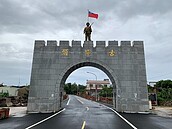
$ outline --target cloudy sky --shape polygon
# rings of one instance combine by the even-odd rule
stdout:
[[[89,19],[94,23],[92,41],[101,40],[106,40],[104,41],[113,40],[143,40],[145,46],[147,77],[148,81],[157,81],[163,79],[172,79],[172,7],[171,9],[172,0],[0,0],[0,83],[3,83],[7,85],[21,85],[30,83],[30,76],[33,50],[34,40],[39,39],[48,40],[50,39],[59,41],[60,40],[79,40],[84,41],[83,28],[87,20],[87,9],[99,14],[99,19]],[[84,84],[87,79],[95,79],[94,75],[86,74],[87,71],[95,73],[99,79],[107,78],[103,72],[95,68],[89,67],[81,68],[73,72],[68,78],[67,82],[74,82]]]

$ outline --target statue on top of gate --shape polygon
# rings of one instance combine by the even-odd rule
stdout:
[[[87,21],[86,26],[84,29],[85,39],[85,41],[91,41],[91,36],[92,30],[91,26],[93,23],[90,25],[89,21],[88,23]]]

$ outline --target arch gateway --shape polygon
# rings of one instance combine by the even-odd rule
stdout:
[[[143,41],[121,41],[119,45],[117,41],[108,41],[107,47],[105,41],[96,41],[96,46],[93,46],[93,41],[85,41],[82,47],[81,41],[72,41],[70,46],[69,41],[59,41],[59,44],[57,46],[57,41],[53,40],[46,41],[47,43],[43,40],[36,40],[35,42],[33,58],[32,67],[30,86],[30,90],[29,94],[27,111],[30,113],[33,112],[42,112],[42,113],[58,111],[62,108],[62,97],[63,87],[66,80],[69,75],[75,70],[81,67],[88,66],[92,66],[100,69],[105,72],[110,79],[112,83],[113,87],[113,106],[117,111],[122,112],[139,112],[148,111],[149,109],[147,85],[145,64],[144,47]]]

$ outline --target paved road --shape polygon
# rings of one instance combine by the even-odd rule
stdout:
[[[133,114],[129,114],[121,113],[119,114],[103,105],[95,102],[91,101],[75,96],[70,96],[70,100],[67,106],[59,114],[30,114],[26,116],[19,118],[11,118],[4,120],[0,121],[0,129],[26,129],[24,128],[31,129],[137,129],[171,129],[172,127],[172,119],[160,117],[153,115]],[[40,123],[37,123],[41,121],[41,120],[45,120]]]

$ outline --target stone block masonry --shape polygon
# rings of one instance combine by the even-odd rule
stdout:
[[[143,41],[120,41],[122,42],[114,41],[108,41],[107,47],[105,41],[96,41],[96,45],[94,46],[92,41],[85,41],[82,46],[81,41],[74,41],[74,39],[71,43],[68,41],[61,41],[49,40],[46,42],[43,40],[36,40],[35,43],[33,58],[32,67],[30,86],[30,90],[27,111],[31,113],[32,112],[51,112],[60,110],[62,107],[62,101],[63,87],[66,80],[69,75],[75,70],[82,67],[86,66],[90,66],[95,67],[105,72],[110,79],[112,83],[114,90],[113,105],[116,110],[120,112],[141,112],[149,110],[148,101],[148,96],[146,74],[145,62],[144,47]]]

